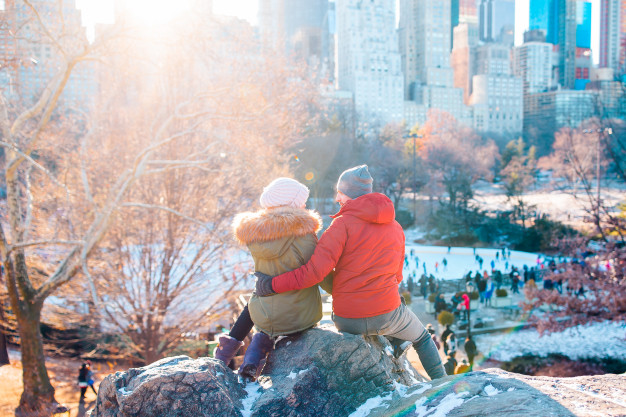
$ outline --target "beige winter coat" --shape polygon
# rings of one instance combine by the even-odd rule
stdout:
[[[254,260],[256,271],[273,276],[295,269],[306,263],[312,255],[317,244],[316,233],[322,228],[322,221],[318,214],[310,210],[285,207],[280,207],[253,212],[243,213],[236,216],[233,223],[235,236],[239,243],[247,245]],[[307,329],[315,325],[322,318],[322,309],[320,293],[318,285],[309,288],[282,293],[267,297],[259,297],[254,293],[249,302],[248,307],[252,320],[258,329],[271,336],[286,335]]]

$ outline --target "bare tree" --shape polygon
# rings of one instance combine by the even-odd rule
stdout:
[[[592,251],[588,246],[588,241],[582,237],[561,241],[561,249],[565,255],[571,256],[571,261],[563,262],[556,265],[553,273],[549,273],[545,278],[562,281],[563,291],[547,290],[529,286],[525,289],[527,301],[522,306],[531,313],[530,322],[538,326],[539,331],[559,331],[568,327],[606,321],[623,322],[626,318],[626,251],[623,246],[610,243],[603,245],[596,245]]]
[[[603,175],[610,163],[605,154],[605,140],[603,140],[604,130],[600,128],[596,119],[590,119],[582,124],[578,129],[564,127],[556,133],[553,148],[553,153],[540,161],[540,166],[552,168],[557,180],[563,179],[562,189],[574,195],[581,203],[595,227],[595,231],[601,238],[606,238],[605,225],[612,216],[609,209],[602,202],[601,190]]]
[[[533,145],[527,150],[522,137],[516,141],[512,141],[508,144],[502,157],[502,161],[504,166],[501,173],[508,200],[513,203],[515,217],[521,220],[524,228],[526,227],[526,221],[528,217],[528,211],[533,208],[526,203],[523,197],[526,190],[534,184],[536,176],[537,167],[537,162],[535,156],[535,148]]]
[[[49,415],[49,405],[54,402],[54,391],[46,369],[40,326],[42,309],[47,299],[72,280],[82,276],[90,290],[95,309],[106,301],[97,289],[111,290],[100,282],[103,265],[115,256],[90,260],[94,254],[116,245],[117,259],[133,257],[131,248],[147,247],[139,239],[140,221],[129,228],[129,236],[113,233],[110,240],[104,238],[112,227],[118,232],[142,212],[146,220],[153,215],[155,228],[182,217],[194,226],[179,228],[181,234],[211,230],[224,215],[216,207],[229,196],[217,195],[211,204],[189,214],[183,212],[191,203],[173,209],[163,197],[173,190],[176,171],[191,170],[213,179],[215,188],[228,189],[231,178],[246,178],[243,190],[232,196],[242,207],[250,204],[267,174],[287,171],[286,158],[279,151],[302,126],[297,116],[309,108],[305,84],[297,74],[276,70],[280,59],[260,56],[254,44],[234,53],[224,39],[251,39],[251,30],[247,35],[227,24],[216,26],[210,37],[195,29],[218,24],[200,15],[189,16],[176,27],[160,30],[163,37],[146,41],[150,31],[132,30],[122,23],[111,26],[109,34],[88,45],[73,35],[50,29],[63,21],[60,8],[42,16],[36,8],[25,1],[42,35],[61,64],[33,105],[21,111],[19,97],[3,97],[0,104],[1,145],[5,148],[4,176],[7,190],[7,222],[0,224],[0,253],[6,269],[6,282],[10,303],[16,318],[21,343],[24,389],[17,412]],[[144,48],[127,71],[146,68],[128,78],[129,72],[117,74],[115,89],[125,85],[126,96],[107,95],[92,116],[59,107],[60,98],[74,69],[83,61],[92,60],[106,63],[114,72],[128,56],[123,53],[137,50]],[[182,248],[179,239],[154,234],[158,246],[171,257]],[[159,176],[168,173],[171,186],[152,189],[150,181],[164,181]],[[172,279],[174,287],[184,279],[184,275],[162,274],[163,279]],[[218,246],[206,244],[210,250],[196,260],[198,265]],[[186,47],[208,47],[202,55]],[[198,186],[193,195],[201,193],[202,181],[189,183]],[[156,316],[164,298],[150,299],[157,305]],[[161,258],[160,267],[175,266]],[[171,286],[164,299],[173,301]],[[104,84],[101,88],[106,92],[114,84]],[[207,74],[197,67],[212,68]],[[223,229],[214,235],[223,238]]]
[[[444,112],[430,110],[426,124],[419,131],[422,143],[419,152],[430,170],[432,180],[441,183],[448,195],[448,205],[454,212],[459,208],[466,207],[468,202],[473,196],[472,186],[478,179],[491,177],[497,154],[497,149],[493,141],[482,142],[478,135],[470,128],[459,124],[452,116]]]

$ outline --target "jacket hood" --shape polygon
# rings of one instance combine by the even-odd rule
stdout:
[[[314,211],[301,208],[281,207],[278,208],[266,209],[255,212],[248,212],[237,214],[233,221],[233,229],[236,240],[241,244],[249,245],[253,243],[267,242],[281,239],[289,237],[298,237],[310,234],[316,234],[322,227],[322,221],[318,213]]]
[[[395,211],[393,203],[388,197],[380,193],[369,193],[349,201],[340,209],[338,213],[332,216],[334,218],[343,215],[352,215],[370,223],[384,224],[389,223],[395,220]]]

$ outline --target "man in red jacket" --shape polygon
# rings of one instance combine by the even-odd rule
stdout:
[[[384,335],[412,343],[426,371],[432,380],[446,375],[439,355],[430,335],[416,315],[401,302],[398,287],[402,279],[405,244],[404,232],[395,218],[394,205],[386,195],[372,192],[372,179],[365,164],[342,172],[337,184],[337,200],[341,207],[328,229],[324,232],[309,262],[297,269],[272,278],[257,272],[256,292],[260,297],[310,287],[320,282],[334,270],[332,290],[333,302],[333,320],[338,330],[353,334],[370,335]]]

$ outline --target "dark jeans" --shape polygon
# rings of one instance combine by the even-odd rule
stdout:
[[[253,328],[254,324],[250,316],[248,309],[248,305],[246,305],[230,331],[229,335],[240,342],[243,341]]]

